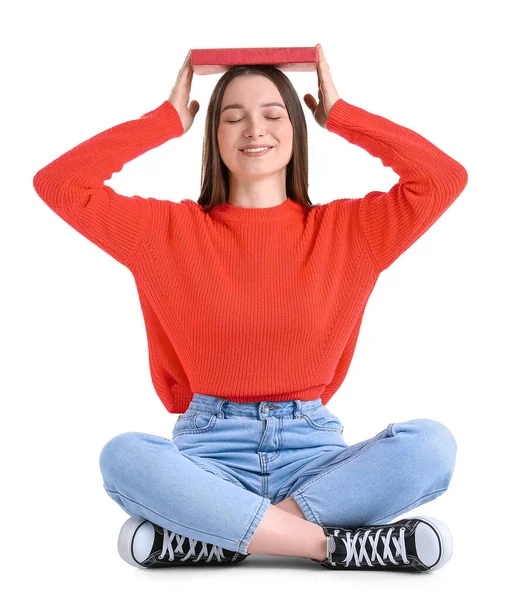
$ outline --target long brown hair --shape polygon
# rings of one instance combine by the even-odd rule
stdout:
[[[232,67],[219,79],[212,93],[207,110],[202,158],[201,189],[197,203],[204,207],[202,211],[207,212],[216,206],[227,202],[229,195],[229,172],[220,155],[217,137],[222,99],[227,86],[235,77],[258,74],[268,77],[275,85],[283,98],[293,129],[293,151],[292,156],[286,168],[286,195],[297,203],[309,207],[314,206],[308,197],[308,145],[306,119],[299,98],[294,87],[288,77],[274,65],[243,65]]]

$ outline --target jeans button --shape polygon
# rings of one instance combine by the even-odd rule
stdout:
[[[268,413],[269,409],[268,406],[264,405],[266,406],[263,406],[262,411],[264,413]]]

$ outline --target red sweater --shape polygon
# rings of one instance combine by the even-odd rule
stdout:
[[[388,192],[374,191],[359,199],[337,199],[323,205],[303,207],[289,198],[282,204],[268,208],[243,208],[224,203],[205,214],[198,203],[190,198],[178,202],[121,195],[104,183],[125,164],[184,132],[178,113],[168,100],[139,118],[114,126],[76,146],[37,172],[32,183],[39,196],[63,220],[131,271],[139,294],[147,334],[151,378],[158,397],[170,413],[184,413],[195,392],[246,402],[322,399],[326,405],[345,379],[353,355],[366,304],[379,276],[441,216],[466,187],[468,176],[464,167],[420,135],[407,128],[339,99],[332,109],[326,124],[328,130],[363,148],[398,173],[400,180]]]

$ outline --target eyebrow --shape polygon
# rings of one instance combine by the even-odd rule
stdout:
[[[236,108],[243,109],[244,105],[237,103],[233,103],[235,104],[231,104],[227,105],[222,109],[220,114],[224,112],[226,110],[232,108]],[[266,103],[259,105],[262,107],[278,106],[283,108],[285,109],[284,105],[278,102],[268,102],[270,103]]]

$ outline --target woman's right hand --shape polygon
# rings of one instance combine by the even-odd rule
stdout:
[[[174,107],[178,113],[185,133],[189,130],[200,107],[199,103],[195,100],[189,101],[193,72],[191,64],[191,51],[190,49],[178,75],[175,83],[170,93],[168,100]]]

